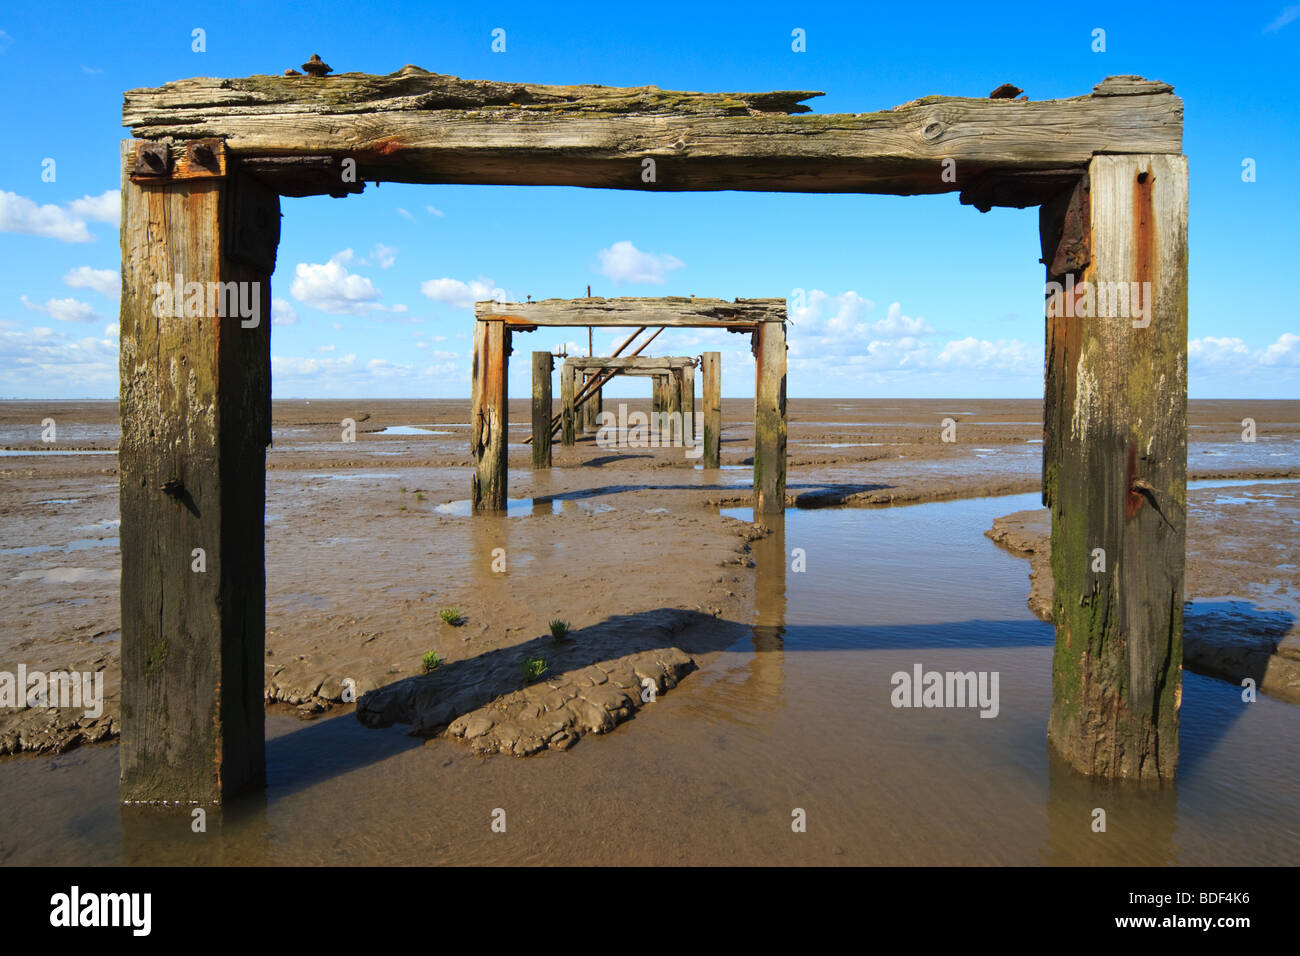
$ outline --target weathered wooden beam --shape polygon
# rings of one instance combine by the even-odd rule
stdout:
[[[702,359],[703,452],[702,457],[703,468],[716,470],[720,465],[721,407],[720,375],[721,352],[703,352]]]
[[[475,317],[536,326],[693,327],[752,327],[765,322],[782,322],[786,320],[786,300],[781,298],[759,299],[738,299],[731,303],[721,299],[683,297],[623,297],[625,298],[552,299],[522,303],[479,302],[475,304]]]
[[[473,370],[472,374],[471,453],[475,461],[475,471],[472,478],[471,498],[473,511],[505,512],[507,505],[508,463],[507,437],[508,433],[507,367],[510,350],[510,332],[501,321],[475,321]]]
[[[754,514],[783,512],[785,507],[787,426],[786,417],[786,379],[787,365],[785,327],[783,323],[761,325],[755,330],[753,348],[756,364],[754,431]]]
[[[561,370],[561,404],[562,444],[566,447],[574,447],[576,440],[576,416],[575,397],[576,381],[573,367],[564,366]]]
[[[318,79],[300,77],[194,78],[125,93],[122,122],[140,139],[221,137],[235,155],[253,157],[324,155],[355,159],[360,178],[420,183],[541,184],[668,191],[722,189],[823,192],[940,193],[959,189],[986,173],[1074,168],[1081,172],[1095,153],[1181,153],[1182,104],[1167,84],[1131,77],[1106,79],[1091,95],[1047,101],[928,96],[879,112],[815,115],[798,102],[815,94],[799,91],[741,94],[690,93],[653,88],[563,87],[461,80],[409,66],[386,76],[346,73]],[[955,161],[955,175],[943,175],[943,160]],[[653,176],[646,177],[645,160],[653,160]]]
[[[568,369],[573,381],[573,388],[572,393],[575,397],[580,393],[588,392],[586,380],[582,371],[574,367]],[[574,424],[576,435],[586,434],[585,406],[578,406],[575,401],[574,408]]]
[[[565,358],[565,364],[584,369],[601,369],[605,368],[624,369],[660,369],[679,368],[686,365],[694,365],[694,359],[683,356],[640,356],[618,357],[579,356]]]
[[[1096,156],[1089,168],[1086,197],[1075,193],[1056,215],[1044,215],[1044,248],[1051,282],[1053,263],[1073,262],[1063,287],[1048,287],[1044,452],[1044,499],[1052,513],[1053,612],[1056,629],[1050,743],[1075,769],[1101,778],[1172,779],[1179,749],[1186,509],[1187,293],[1187,162],[1183,156]],[[1084,209],[1090,234],[1085,257],[1061,248],[1069,208]]]
[[[554,357],[549,351],[533,351],[532,356],[532,461],[534,469],[549,469],[552,465],[551,421],[552,417],[552,377]]]
[[[279,231],[279,197],[244,176],[209,176],[143,184],[133,178],[136,143],[122,143],[120,362],[121,667],[122,671],[121,797],[126,802],[220,803],[264,782],[264,542],[265,448],[270,439],[270,283]],[[260,222],[258,242],[245,244],[240,222]]]

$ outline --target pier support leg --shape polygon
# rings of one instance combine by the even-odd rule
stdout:
[[[232,174],[140,185],[130,180],[136,142],[123,143],[121,254],[119,491],[120,495],[122,716],[120,793],[123,801],[217,804],[264,783],[265,448],[271,435],[270,378],[271,289],[280,224],[278,195],[232,170]]]
[[[600,410],[599,397],[599,390],[595,390],[582,405],[584,431],[591,434],[595,434],[599,426],[598,414]],[[598,373],[585,373],[582,384],[584,388]]]
[[[755,514],[783,512],[785,505],[787,425],[786,420],[786,376],[787,362],[784,322],[766,322],[758,325],[754,335],[753,349],[756,361],[754,468]]]
[[[572,366],[564,365],[561,369],[561,436],[562,446],[571,447],[575,446],[576,436],[575,385],[576,371]]]
[[[1104,778],[1172,779],[1179,750],[1186,510],[1187,288],[1187,167],[1185,157],[1169,155],[1099,155],[1073,195],[1044,205],[1041,215],[1044,261],[1048,263],[1048,297],[1043,499],[1052,513],[1051,560],[1055,583],[1053,613],[1056,632],[1049,742],[1067,763],[1083,773]]]
[[[702,358],[702,363],[703,449],[703,467],[707,469],[717,469],[720,464],[721,409],[720,386],[720,372],[721,352],[704,352]]]
[[[694,453],[696,438],[695,393],[695,366],[685,365],[680,369],[681,383],[681,405],[683,434],[685,443]],[[693,462],[695,459],[687,459]]]
[[[553,355],[547,351],[533,351],[532,356],[532,404],[531,413],[532,441],[532,464],[534,469],[549,469],[552,465],[552,387]]]
[[[477,320],[475,324],[474,353],[472,377],[471,450],[476,466],[472,482],[472,511],[506,511],[508,475],[507,433],[508,429],[507,368],[510,346],[510,333],[500,320]]]

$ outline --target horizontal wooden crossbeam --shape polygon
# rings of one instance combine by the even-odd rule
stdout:
[[[523,303],[475,302],[475,316],[481,320],[501,320],[512,326],[713,327],[731,328],[742,327],[751,328],[763,323],[786,321],[786,300],[782,298],[738,299],[733,302],[711,298],[671,297],[622,297],[618,298],[551,299]]]
[[[663,356],[658,357],[644,356],[626,357],[572,356],[564,359],[564,365],[581,369],[595,369],[610,368],[624,371],[637,369],[665,371],[695,365],[695,360],[689,357]]]
[[[667,191],[728,189],[770,191],[917,194],[965,190],[992,175],[1000,178],[994,193],[1006,197],[1005,176],[1024,173],[1081,173],[1096,153],[1181,153],[1183,106],[1168,84],[1131,77],[1110,77],[1085,96],[1052,100],[928,96],[882,111],[818,115],[800,102],[817,92],[693,93],[646,87],[558,86],[466,80],[409,66],[386,76],[351,73],[320,77],[193,78],[125,92],[122,123],[138,138],[151,140],[221,138],[232,155],[253,160],[271,187],[289,195],[342,191],[358,181],[579,186]],[[275,157],[300,157],[305,165],[265,163]],[[338,182],[322,182],[322,168],[331,169]]]

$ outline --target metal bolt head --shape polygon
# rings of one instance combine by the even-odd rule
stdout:
[[[323,77],[328,73],[332,72],[332,68],[327,64],[322,61],[318,54],[313,54],[309,60],[301,66],[303,71],[314,77]]]
[[[167,175],[170,171],[170,154],[167,144],[150,142],[140,144],[137,151],[133,171],[135,175],[158,176]]]
[[[207,169],[216,169],[218,165],[217,157],[210,142],[196,142],[189,145],[188,150],[191,161],[197,165]]]

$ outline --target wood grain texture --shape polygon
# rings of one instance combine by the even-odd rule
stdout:
[[[534,469],[549,469],[552,465],[551,423],[552,419],[552,379],[554,356],[548,351],[533,351],[532,356],[532,394],[531,417],[532,441],[532,464]]]
[[[1131,308],[1116,316],[1077,315],[1084,300],[1075,288],[1074,315],[1048,317],[1048,383],[1045,393],[1044,499],[1052,511],[1053,614],[1057,630],[1049,740],[1075,769],[1098,777],[1167,780],[1174,776],[1178,758],[1178,715],[1181,698],[1183,586],[1186,518],[1187,284],[1187,165],[1184,156],[1096,156],[1089,168],[1090,261],[1075,277],[1095,290],[1103,283],[1151,283],[1151,309],[1144,318]],[[1054,311],[1063,312],[1072,297],[1057,292]],[[1105,570],[1096,570],[1095,548],[1104,550]]]
[[[1087,96],[1045,101],[929,96],[878,112],[817,115],[798,103],[814,94],[803,92],[720,94],[591,86],[560,87],[464,80],[408,67],[387,76],[341,74],[318,80],[302,77],[194,78],[125,93],[122,122],[142,139],[220,137],[236,156],[327,156],[355,158],[361,179],[423,183],[542,184],[673,191],[721,189],[914,194],[954,191],[984,173],[1073,167],[1081,172],[1097,153],[1182,153],[1182,104],[1167,84],[1112,77]],[[944,159],[957,161],[957,179],[941,176]],[[644,160],[654,160],[654,179],[647,180]]]
[[[755,329],[753,349],[756,363],[754,430],[754,514],[783,513],[785,506],[787,426],[786,416],[787,398],[787,361],[785,327],[783,323],[767,323]]]
[[[472,379],[471,452],[476,464],[472,478],[471,499],[473,511],[505,512],[506,508],[508,475],[507,458],[508,409],[507,392],[507,363],[510,350],[510,333],[501,322],[479,321],[475,323]]]
[[[227,229],[244,207],[263,210],[279,201],[251,181],[204,178],[144,187],[131,182],[132,142],[122,146],[122,262],[119,480],[121,525],[122,697],[121,792],[124,801],[217,804],[264,781],[264,548],[265,448],[270,436],[270,271],[250,263]],[[155,314],[156,282],[171,285],[178,274],[183,282],[257,283],[258,326],[244,327],[239,316]],[[206,571],[192,570],[195,548],[204,549]]]
[[[522,303],[479,302],[475,304],[475,316],[480,319],[502,320],[516,324],[536,326],[692,327],[749,327],[766,322],[782,322],[786,320],[786,300],[781,298],[724,300],[709,298],[677,297],[621,297],[623,298],[553,299]]]
[[[716,469],[720,466],[721,414],[721,352],[703,352],[701,364],[702,374],[703,451],[702,456],[703,467],[707,469]]]
[[[694,359],[683,356],[635,356],[627,357],[571,356],[564,359],[564,364],[583,369],[596,369],[609,368],[625,370],[630,369],[656,369],[665,370],[694,364]]]

